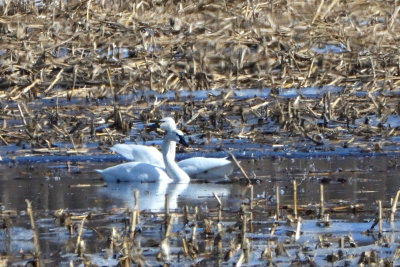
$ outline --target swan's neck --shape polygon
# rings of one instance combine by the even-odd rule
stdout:
[[[190,177],[181,169],[175,161],[176,146],[176,142],[174,141],[166,141],[164,140],[162,147],[163,157],[165,165],[165,168],[168,175],[175,182],[183,183],[187,183],[190,181]]]

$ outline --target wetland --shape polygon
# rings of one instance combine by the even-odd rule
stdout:
[[[181,1],[69,0],[0,1],[0,266],[266,266],[345,266],[362,265],[399,266],[399,217],[397,210],[400,158],[400,96],[399,7],[392,1]],[[126,162],[121,156],[111,153],[110,148],[117,143],[133,143],[159,147],[163,138],[158,133],[147,131],[147,125],[166,116],[172,116],[188,140],[189,148],[178,147],[177,160],[195,156],[226,157],[232,154],[239,162],[229,180],[216,183],[193,181],[188,184],[126,183],[106,184],[95,170]]]

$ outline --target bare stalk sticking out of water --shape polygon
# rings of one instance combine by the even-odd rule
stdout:
[[[137,220],[136,221],[137,217],[137,211],[136,209],[132,211],[131,218],[130,232],[130,236],[131,240],[133,240],[135,235],[136,224]]]
[[[297,183],[295,179],[293,181],[293,187],[294,191],[293,196],[294,200],[293,198],[294,204],[294,216],[296,220],[298,215],[297,210]]]
[[[139,190],[136,189],[134,193],[135,203],[136,219],[136,221],[139,225],[140,221],[140,209],[139,205],[140,201],[139,194],[140,194]]]
[[[246,172],[245,171],[236,158],[233,154],[233,153],[227,151],[227,152],[232,158],[234,162],[241,172],[246,179],[247,180],[247,184],[250,184],[250,179]]]
[[[37,267],[39,266],[40,250],[38,239],[38,235],[34,220],[32,207],[31,202],[30,200],[26,199],[25,198],[25,202],[27,203],[27,211],[29,215],[32,229],[34,233],[34,252],[35,256],[36,266]]]
[[[378,201],[379,211],[379,237],[382,237],[383,229],[382,219],[383,219],[382,202],[381,200]]]
[[[279,189],[279,184],[276,184],[276,220],[278,220],[280,216],[280,200],[279,195],[280,197],[279,192],[280,194]]]
[[[169,195],[167,194],[165,194],[165,214],[164,219],[166,224],[168,223],[169,213]]]
[[[162,260],[167,263],[170,259],[170,252],[169,237],[172,224],[172,223],[174,216],[170,216],[169,220],[167,222],[167,228],[165,238],[161,241],[160,246],[160,250],[157,256],[158,261],[159,260]]]
[[[321,182],[320,187],[320,217],[323,218],[325,210],[324,203],[324,186]]]
[[[297,221],[297,226],[296,230],[295,239],[297,241],[299,241],[301,233],[301,226],[302,220],[300,216]]]
[[[220,222],[222,218],[222,202],[218,195],[214,192],[213,193],[214,196],[218,202],[218,222]]]
[[[82,232],[83,232],[83,228],[85,221],[87,217],[88,216],[84,216],[81,223],[79,228],[79,232],[78,235],[75,249],[75,253],[78,253],[79,249],[80,249]]]
[[[394,220],[394,216],[397,209],[397,206],[400,193],[400,190],[398,190],[392,204],[391,212],[390,221],[393,222]]]

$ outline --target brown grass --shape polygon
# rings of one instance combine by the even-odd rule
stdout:
[[[325,138],[329,136],[315,123],[320,119],[354,125],[355,120],[375,113],[384,125],[388,115],[400,113],[398,94],[391,93],[399,87],[400,67],[398,39],[398,7],[387,1],[212,1],[108,1],[94,0],[65,2],[56,0],[46,1],[43,7],[9,0],[0,10],[1,54],[0,81],[0,99],[3,103],[1,141],[5,144],[28,141],[35,146],[50,146],[54,141],[61,140],[78,144],[94,137],[111,143],[128,132],[132,122],[147,120],[167,114],[169,101],[159,106],[149,104],[150,100],[112,107],[94,105],[100,99],[113,99],[141,90],[151,89],[159,92],[188,90],[192,91],[219,88],[229,90],[233,88],[272,88],[272,94],[270,99],[255,98],[236,102],[231,93],[218,99],[211,98],[204,103],[182,103],[177,93],[177,102],[185,111],[175,115],[180,121],[201,124],[203,119],[210,123],[203,131],[213,130],[211,134],[231,138],[242,136],[265,142],[265,131],[256,125],[246,125],[250,118],[258,117],[262,121],[269,117],[279,123],[281,132],[294,133],[321,144],[315,136],[323,132]],[[281,99],[277,90],[325,85],[341,86],[345,88],[340,95],[325,94],[323,99],[309,99],[300,94],[297,99]],[[74,97],[86,98],[90,104],[76,106],[63,104],[58,108],[28,106],[33,100],[54,99],[70,99]],[[92,127],[102,124],[103,119],[114,124],[116,130],[96,134]],[[368,131],[387,136],[398,135],[398,129],[378,129],[369,127]],[[254,127],[248,132],[231,132],[236,125]],[[331,45],[341,50],[336,53],[318,51]],[[367,92],[367,96],[354,96],[356,90]],[[221,121],[221,127],[212,127],[212,121]],[[77,124],[81,124],[80,135],[75,134]],[[339,127],[334,127],[332,135],[342,131]],[[21,105],[18,110],[13,103]]]

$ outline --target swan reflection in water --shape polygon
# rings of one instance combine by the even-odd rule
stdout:
[[[134,194],[135,190],[139,190],[139,207],[140,211],[145,210],[155,212],[163,211],[165,207],[165,195],[168,194],[169,198],[169,208],[172,210],[183,208],[186,204],[190,207],[213,203],[217,203],[213,193],[217,194],[222,199],[223,203],[235,191],[240,195],[241,186],[232,184],[217,184],[203,183],[201,184],[191,183],[111,183],[106,186],[108,187],[101,188],[100,194],[106,197],[116,200],[123,201],[126,207],[135,208],[135,199]]]

